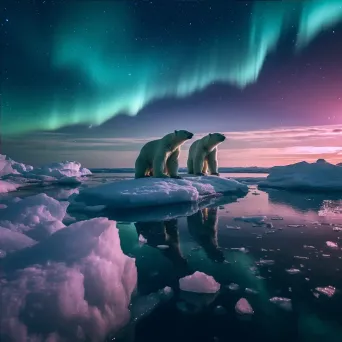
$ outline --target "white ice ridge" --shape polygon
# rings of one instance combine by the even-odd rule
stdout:
[[[77,184],[82,182],[82,177],[92,174],[90,170],[82,167],[80,163],[76,161],[67,161],[59,163],[56,162],[39,167],[35,167],[21,163],[16,162],[4,155],[0,155],[0,178],[2,178],[1,182],[7,181],[9,180],[16,184],[24,185],[30,182],[50,182],[62,184]],[[0,191],[5,188],[6,184],[0,184]],[[12,189],[3,192],[11,191],[15,190],[12,185]]]
[[[258,185],[258,187],[266,187],[284,189],[313,190],[317,190],[342,191],[342,170],[341,166],[331,164],[322,159],[320,159],[313,163],[309,163],[304,161],[286,166],[278,166],[271,168],[268,176],[265,181],[261,181]]]
[[[216,282],[214,278],[202,272],[197,271],[191,275],[184,277],[179,280],[180,289],[184,291],[190,292],[203,293],[215,293],[220,290],[220,284]]]
[[[203,176],[193,177],[189,176],[182,179],[145,178],[125,180],[117,182],[103,184],[99,186],[83,190],[75,200],[84,202],[88,205],[108,205],[125,208],[143,207],[175,204],[180,203],[195,202],[200,200],[207,196],[226,194],[239,194],[248,192],[248,186],[232,179],[228,179],[215,176]]]
[[[127,256],[122,252],[116,223],[106,218],[96,218],[91,220],[83,221],[73,224],[32,247],[16,252],[12,257],[17,257],[23,265],[17,270],[7,271],[0,280],[1,321],[0,326],[0,340],[7,339],[14,342],[31,341],[39,342],[48,341],[103,341],[108,333],[116,332],[130,320],[129,306],[132,294],[136,287],[137,279],[137,271],[134,259]],[[30,264],[31,256],[35,256],[34,263]],[[29,329],[28,325],[35,326],[34,330]],[[28,323],[23,317],[30,317]]]

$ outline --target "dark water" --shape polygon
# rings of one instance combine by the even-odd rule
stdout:
[[[225,197],[220,206],[212,205],[186,217],[163,221],[152,220],[155,213],[161,214],[156,207],[139,214],[140,222],[130,222],[126,215],[110,210],[105,215],[111,219],[117,220],[123,253],[135,257],[138,271],[138,293],[144,296],[169,286],[175,291],[172,299],[155,309],[152,313],[136,323],[131,323],[116,339],[121,341],[216,341],[342,341],[342,257],[341,242],[342,232],[332,228],[342,227],[342,195],[304,193],[273,190],[259,191],[251,178],[264,176],[239,174],[250,186],[250,192],[243,198]],[[214,277],[221,285],[220,291],[214,295],[184,294],[178,290],[178,279],[197,271],[203,272]],[[238,315],[235,310],[235,304],[241,298],[246,298],[255,312],[250,318]],[[99,174],[94,176],[85,186],[93,186],[97,184],[122,178],[128,175]],[[234,219],[235,217],[265,215],[272,226],[259,225]],[[273,297],[284,297],[292,299],[292,310],[284,310],[268,300]],[[20,197],[43,191],[54,198],[55,188],[42,189],[29,189],[15,194]],[[332,297],[318,292],[315,288],[332,286],[337,289]],[[105,214],[70,212],[72,216],[82,219],[91,218]],[[336,249],[326,245],[327,240],[338,244]],[[139,234],[148,240],[144,245],[138,241]],[[240,287],[235,290],[228,288],[233,282]],[[271,260],[270,264],[260,264],[260,260]],[[167,249],[160,250],[157,245],[168,245]],[[168,211],[180,211],[183,209],[170,207]],[[254,290],[246,293],[246,288]]]

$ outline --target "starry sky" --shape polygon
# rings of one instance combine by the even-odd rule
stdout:
[[[210,132],[221,132],[227,134],[227,139],[220,147],[219,162],[221,166],[269,166],[286,164],[302,160],[312,161],[322,157],[332,162],[342,162],[342,62],[342,0],[280,1],[231,1],[225,0],[141,1],[28,1],[4,0],[0,8],[1,104],[0,128],[1,132],[1,152],[16,160],[35,165],[59,160],[78,160],[87,167],[132,167],[141,147],[146,141],[160,137],[176,129],[190,130],[197,139]],[[185,165],[188,143],[181,156],[181,165]]]

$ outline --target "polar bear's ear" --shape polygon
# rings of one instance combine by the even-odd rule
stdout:
[[[175,134],[177,135],[178,131],[179,130],[175,130],[174,133]]]

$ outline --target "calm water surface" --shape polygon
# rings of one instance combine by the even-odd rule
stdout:
[[[341,231],[334,231],[333,227],[342,227],[342,195],[306,193],[273,190],[261,191],[257,190],[256,181],[264,174],[228,174],[222,176],[242,178],[249,184],[250,192],[244,198],[224,197],[218,206],[212,205],[188,216],[165,221],[153,220],[154,213],[159,213],[157,208],[146,209],[147,220],[142,214],[140,222],[132,222],[126,217],[124,221],[113,210],[105,213],[109,218],[117,220],[122,248],[125,254],[135,257],[138,271],[138,292],[143,296],[168,286],[173,287],[174,295],[170,301],[154,310],[152,314],[130,326],[115,340],[144,341],[301,341],[342,341],[342,268]],[[216,295],[183,294],[178,291],[178,279],[199,270],[213,276],[221,285],[221,291]],[[84,186],[91,186],[132,176],[127,174],[102,174],[94,175]],[[254,315],[247,319],[235,314],[235,304],[242,297],[247,299],[254,311]],[[23,190],[11,195],[21,197],[42,191],[53,197],[61,188],[50,187]],[[268,227],[241,221],[236,217],[263,215],[267,216]],[[292,310],[285,310],[270,302],[271,297],[284,297],[292,299]],[[332,297],[318,292],[316,287],[334,286],[337,290]],[[69,213],[80,219],[94,218],[97,213]],[[336,242],[339,248],[332,248],[327,246],[326,241]],[[146,244],[138,243],[139,234],[148,240]],[[160,250],[157,245],[169,245],[168,249]],[[176,209],[181,212],[180,208],[169,208],[170,213]],[[232,290],[232,283],[239,285]],[[270,260],[264,265],[261,260]]]

